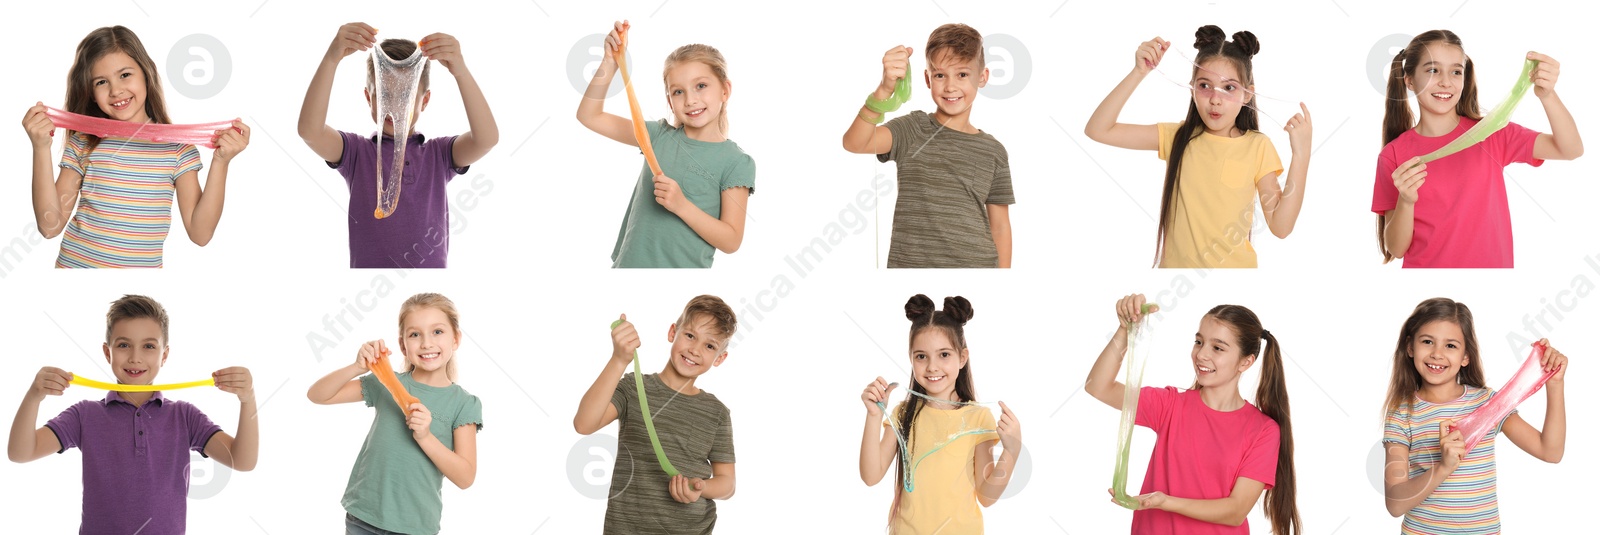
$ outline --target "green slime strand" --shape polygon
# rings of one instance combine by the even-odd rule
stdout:
[[[1136,510],[1139,503],[1137,497],[1131,496],[1126,492],[1128,476],[1128,468],[1132,439],[1145,366],[1148,360],[1146,347],[1149,338],[1146,323],[1147,315],[1153,307],[1147,303],[1141,310],[1141,321],[1128,325],[1128,332],[1126,340],[1124,392],[1121,416],[1117,441],[1117,452],[1112,486],[1114,502],[1131,510]]]
[[[658,435],[655,429],[646,396],[638,351],[635,349],[633,357],[633,369],[635,377],[635,384],[643,419],[653,451],[662,470],[669,476],[676,476],[680,473],[673,467],[665,453]],[[611,329],[616,329],[624,320],[618,320],[611,324]]]
[[[879,114],[884,114],[896,111],[905,103],[909,101],[911,96],[911,87],[908,73],[896,82],[895,90],[889,98],[884,100],[878,100],[869,96],[866,103],[867,108]]]
[[[1446,157],[1481,142],[1494,133],[1506,126],[1513,111],[1532,85],[1531,74],[1538,64],[1536,60],[1529,59],[1525,61],[1520,77],[1508,96],[1471,128],[1453,141],[1441,148],[1421,157],[1421,163],[1426,163]]]
[[[978,428],[964,429],[951,434],[932,448],[913,459],[909,447],[907,439],[895,420],[886,409],[886,404],[880,401],[876,403],[895,435],[899,444],[902,472],[904,476],[903,491],[912,493],[915,489],[914,474],[920,463],[928,457],[964,436],[997,433],[997,429],[989,428]],[[932,402],[961,406],[990,406],[993,402],[955,401],[932,397],[908,388],[905,392]],[[896,382],[889,384],[891,388],[900,384]]]

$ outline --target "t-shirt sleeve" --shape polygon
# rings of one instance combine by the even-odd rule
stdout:
[[[387,392],[375,376],[369,373],[360,377],[361,392],[363,401],[367,407],[374,407],[379,397]]]
[[[1257,149],[1258,153],[1257,170],[1252,183],[1257,182],[1269,175],[1280,174],[1284,169],[1280,157],[1270,139],[1264,133],[1259,136],[1260,142]]]
[[[1504,127],[1484,140],[1491,154],[1502,166],[1514,163],[1527,163],[1536,167],[1542,165],[1545,161],[1534,157],[1533,152],[1539,132],[1527,128],[1515,123],[1509,123]]]
[[[459,136],[446,136],[427,140],[424,144],[424,150],[430,157],[442,161],[442,166],[450,171],[445,177],[446,181],[452,180],[455,176],[465,174],[471,166],[456,166],[453,157],[453,145]]]
[[[1151,387],[1144,387],[1140,389],[1138,405],[1135,416],[1135,424],[1159,431],[1165,427],[1179,394],[1175,387],[1168,386],[1163,388]]]
[[[207,417],[199,408],[192,404],[179,402],[174,407],[180,409],[189,435],[188,440],[190,450],[199,452],[205,457],[204,450],[208,442],[216,433],[221,432],[222,428]]]
[[[1158,158],[1164,161],[1169,159],[1169,156],[1172,149],[1174,138],[1178,129],[1182,125],[1179,123],[1157,123],[1158,146]]]
[[[985,204],[990,205],[1011,205],[1016,203],[1013,193],[1008,153],[1004,146],[995,141],[997,152],[995,173]]]
[[[981,444],[985,442],[998,440],[996,413],[1000,410],[997,405],[993,410],[980,410],[976,411],[979,415],[978,428],[992,431],[975,435],[976,443]]]
[[[170,178],[170,181],[175,182],[177,178],[188,172],[197,172],[203,167],[198,149],[192,145],[183,145],[179,150],[176,160],[173,173]]]
[[[889,120],[884,126],[888,128],[892,136],[890,152],[877,155],[879,162],[900,161],[915,144],[919,145],[923,142],[917,134],[916,121],[921,114],[913,113]]]
[[[68,449],[78,447],[82,436],[82,422],[81,415],[86,403],[94,403],[90,401],[82,401],[69,407],[46,423],[45,426],[53,431],[61,445],[57,453],[62,453]]]
[[[723,406],[720,413],[721,419],[712,442],[712,447],[708,459],[711,463],[735,463],[735,457],[733,430],[731,419],[731,413],[727,407]]]
[[[1382,442],[1386,444],[1396,444],[1410,449],[1412,442],[1411,431],[1408,419],[1401,410],[1390,411],[1385,420]]]
[[[1378,156],[1371,210],[1380,214],[1395,208],[1397,203],[1398,191],[1394,184],[1392,176],[1400,162],[1397,158],[1395,144],[1392,142],[1383,148]]]
[[[723,174],[719,191],[725,190],[736,187],[746,187],[751,195],[755,194],[754,183],[756,172],[756,165],[752,157],[742,153]]]
[[[453,421],[451,427],[452,429],[471,424],[475,424],[480,432],[483,427],[483,422],[482,413],[483,409],[481,401],[477,396],[467,395],[467,399]]]
[[[636,405],[637,395],[631,372],[624,374],[618,382],[616,389],[614,390],[611,402],[617,411],[617,421],[620,423],[626,420],[630,413],[626,408]]]
[[[86,175],[84,162],[87,150],[87,138],[82,134],[75,134],[68,137],[64,146],[61,159],[58,165],[61,168],[70,169],[76,172],[81,176]]]
[[[1260,429],[1244,454],[1239,476],[1261,482],[1269,489],[1274,486],[1280,443],[1280,429],[1277,423],[1272,421],[1268,417],[1268,422]]]
[[[338,131],[342,141],[342,152],[338,162],[326,162],[329,167],[337,170],[347,179],[353,179],[357,169],[370,168],[375,164],[365,158],[365,152],[357,148],[360,143],[372,144],[371,140],[350,132]],[[372,152],[376,152],[375,146]]]

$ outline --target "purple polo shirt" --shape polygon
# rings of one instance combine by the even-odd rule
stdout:
[[[186,527],[186,504],[189,480],[190,450],[202,452],[211,437],[222,430],[193,405],[182,401],[167,399],[158,391],[142,406],[136,407],[116,392],[111,392],[102,400],[86,400],[76,403],[45,424],[57,436],[62,452],[76,447],[82,452],[82,514],[80,534],[115,533],[149,535],[184,534]]]
[[[381,157],[386,173],[393,160],[393,138],[382,134],[382,151],[377,146],[380,132],[366,137],[341,131],[344,147],[340,162],[327,162],[346,179],[350,194],[348,209],[349,246],[352,268],[445,268],[450,236],[447,184],[454,176],[466,173],[469,167],[454,167],[452,152],[455,136],[427,139],[420,133],[413,133],[407,141],[399,202],[394,212],[384,219],[376,219],[373,214],[377,207],[376,160]]]

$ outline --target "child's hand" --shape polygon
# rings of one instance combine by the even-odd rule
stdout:
[[[603,73],[608,77],[616,72],[619,61],[618,57],[624,45],[624,35],[629,27],[628,20],[614,22],[614,27],[605,38],[605,47],[600,68],[596,75]]]
[[[1560,63],[1546,55],[1530,51],[1525,57],[1540,62],[1529,75],[1534,85],[1534,92],[1537,97],[1542,98],[1555,94],[1554,88],[1559,75]]]
[[[669,491],[674,500],[685,504],[697,502],[701,497],[704,487],[704,480],[699,478],[691,478],[681,474],[673,476],[669,484]]]
[[[1460,463],[1466,453],[1464,438],[1459,429],[1451,429],[1456,427],[1456,420],[1444,420],[1440,425],[1441,463],[1447,475],[1453,473]]]
[[[65,389],[69,387],[73,374],[54,367],[43,367],[38,372],[28,391],[28,397],[36,401],[44,399],[47,395],[62,395]]]
[[[1412,206],[1417,202],[1419,189],[1425,181],[1426,171],[1426,165],[1421,163],[1419,156],[1402,163],[1392,174],[1393,183],[1398,191],[1399,201]]]
[[[1120,325],[1127,326],[1137,322],[1142,318],[1142,312],[1146,305],[1146,297],[1142,294],[1131,294],[1119,300],[1115,306]],[[1159,306],[1152,304],[1148,306],[1151,312],[1159,311]]]
[[[1166,51],[1170,46],[1170,42],[1157,37],[1149,41],[1142,43],[1137,50],[1135,56],[1135,71],[1142,75],[1150,73],[1158,66]]]
[[[1151,493],[1132,497],[1137,500],[1136,506],[1134,510],[1157,509],[1161,509],[1165,503],[1168,496],[1161,492],[1157,491]],[[1117,503],[1114,498],[1115,495],[1113,489],[1108,489],[1108,493],[1113,496],[1113,503]]]
[[[1292,154],[1304,154],[1308,156],[1311,148],[1313,127],[1310,112],[1303,102],[1299,104],[1303,112],[1293,116],[1286,124],[1284,129],[1289,135]]]
[[[339,59],[358,51],[370,50],[377,42],[375,36],[377,30],[371,26],[364,23],[349,23],[340,27],[327,52],[328,58]]]
[[[611,332],[613,347],[612,359],[616,361],[630,362],[641,344],[640,339],[634,326],[626,320],[626,315],[622,314],[620,318],[621,323],[615,326]]]
[[[442,33],[434,33],[422,39],[419,43],[425,57],[438,62],[442,65],[453,75],[458,76],[466,72],[458,40],[452,36]],[[461,71],[457,72],[457,67],[461,67]]]
[[[229,162],[248,146],[251,129],[239,119],[235,119],[231,128],[216,131],[212,141],[216,147],[213,158],[221,162]]]
[[[880,403],[887,403],[889,392],[899,385],[888,383],[884,378],[879,377],[864,389],[861,398],[866,408],[869,416],[881,416],[884,410],[877,405]]]
[[[673,214],[678,214],[680,210],[684,209],[688,203],[678,182],[671,178],[664,175],[656,175],[653,180],[654,186],[654,194],[656,202]]]
[[[999,403],[1003,413],[997,423],[997,432],[1000,437],[1001,444],[1005,451],[1021,453],[1021,423],[1009,409],[1003,401]]]
[[[42,102],[38,102],[26,112],[22,123],[34,148],[49,148],[56,128],[52,120],[47,117],[45,107]]]
[[[1558,370],[1548,381],[1547,384],[1553,383],[1559,385],[1564,381],[1564,376],[1567,370],[1568,358],[1562,353],[1551,346],[1547,339],[1541,339],[1540,343],[1544,345],[1545,351],[1541,363],[1541,369],[1545,371]]]
[[[230,367],[216,371],[212,375],[218,389],[228,393],[235,394],[240,399],[241,403],[249,403],[254,402],[253,378],[249,370],[244,367]]]
[[[388,353],[384,341],[380,339],[364,343],[358,350],[358,354],[355,365],[363,372],[370,371],[372,365],[383,353]]]
[[[905,46],[897,46],[888,50],[883,57],[883,76],[875,96],[881,100],[886,99],[893,95],[897,81],[907,76],[909,67],[909,58],[913,49]]]
[[[419,442],[433,435],[430,428],[432,419],[431,412],[426,406],[421,403],[413,403],[408,408],[409,412],[407,422],[407,426],[413,433],[413,438]]]

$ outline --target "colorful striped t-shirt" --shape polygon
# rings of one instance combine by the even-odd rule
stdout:
[[[1437,535],[1488,535],[1502,533],[1496,491],[1495,439],[1503,424],[1503,420],[1463,457],[1458,467],[1427,499],[1406,513],[1402,525],[1402,534]],[[1411,408],[1403,407],[1387,416],[1383,438],[1384,444],[1397,444],[1409,448],[1408,463],[1408,477],[1416,477],[1440,461],[1440,423],[1446,419],[1461,419],[1488,402],[1494,393],[1491,389],[1466,386],[1461,397],[1450,402],[1434,404],[1413,396]]]
[[[111,138],[103,139],[93,151],[86,154],[88,141],[83,135],[72,135],[67,141],[59,166],[77,172],[84,177],[76,209],[64,233],[56,268],[161,268],[164,241],[169,231],[176,178],[187,172],[198,171],[202,167],[198,150],[191,145]]]

